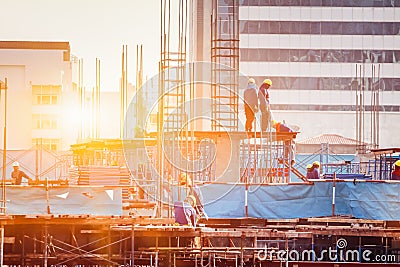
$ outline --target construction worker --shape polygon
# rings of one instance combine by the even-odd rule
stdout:
[[[312,172],[312,179],[319,179],[320,177],[320,173],[319,171],[320,165],[319,161],[314,161],[312,165],[311,174]]]
[[[391,179],[394,180],[400,180],[400,160],[397,160],[394,165],[394,170],[393,170]]]
[[[257,88],[254,78],[249,78],[247,87],[244,92],[244,109],[246,118],[245,129],[247,132],[251,132],[252,130],[255,114],[258,110],[258,95]]]
[[[307,179],[313,179],[312,176],[313,178],[312,173],[312,165],[310,164],[309,163],[306,167],[307,171],[306,176]]]
[[[15,185],[21,185],[22,179],[22,178],[26,178],[28,181],[28,183],[32,183],[33,180],[24,172],[19,169],[20,165],[19,162],[15,161],[12,166],[13,166],[13,170],[11,174],[12,182]]]
[[[272,81],[269,79],[265,79],[259,89],[259,93],[258,94],[260,103],[261,119],[261,131],[266,131],[269,125],[270,119],[270,111],[269,94],[268,90],[272,85]]]
[[[293,131],[287,124],[274,120],[272,121],[272,125],[276,130],[276,132],[293,132]]]
[[[290,157],[291,165],[293,166],[295,163],[295,145],[294,141],[290,140],[286,140],[288,141],[284,141],[284,145],[283,150],[284,148],[284,154],[286,159],[289,160],[289,151],[290,153]],[[272,120],[272,127],[275,128],[275,129],[277,133],[284,132],[293,132],[293,130],[286,124],[281,122],[275,121],[277,120]]]
[[[195,201],[193,201],[193,207],[196,211],[197,215],[199,218],[203,216],[208,220],[208,216],[203,206],[203,197],[199,187],[195,184],[193,182],[190,176],[189,176],[185,173],[181,173],[180,178],[180,182],[179,182],[181,186],[186,186],[188,190],[187,191],[187,199],[193,199],[194,196]]]

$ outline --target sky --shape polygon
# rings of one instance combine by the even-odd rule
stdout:
[[[136,45],[143,44],[143,60],[144,78],[153,76],[157,74],[160,51],[160,0],[17,0],[1,0],[0,29],[0,39],[4,41],[69,41],[71,48],[71,53],[84,61],[84,87],[91,88],[95,83],[95,62],[98,57],[101,62],[101,88],[105,91],[116,91],[119,87],[119,79],[121,75],[122,45],[128,45],[128,81],[135,84],[136,53]]]

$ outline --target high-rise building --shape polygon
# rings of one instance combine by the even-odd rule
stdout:
[[[210,1],[198,0],[192,2],[191,23],[191,47],[193,61],[211,61],[213,49],[212,38],[221,39],[234,33],[238,25],[239,72],[255,79],[259,86],[266,77],[273,81],[270,91],[270,99],[273,118],[300,127],[298,139],[304,139],[326,133],[338,134],[383,147],[400,145],[399,140],[395,133],[400,131],[400,125],[395,121],[400,119],[400,1],[392,0],[241,0],[216,0]],[[242,83],[238,94],[242,95]],[[239,112],[244,113],[241,107]]]

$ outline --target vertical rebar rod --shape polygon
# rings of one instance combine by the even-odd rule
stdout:
[[[7,148],[7,97],[8,85],[7,78],[5,78],[4,87],[5,92],[4,95],[4,118],[3,139],[3,153],[2,180],[2,201],[1,212],[6,215],[6,168]],[[0,101],[1,99],[1,91],[2,93],[1,82],[0,84]]]

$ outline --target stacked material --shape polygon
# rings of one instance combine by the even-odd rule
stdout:
[[[130,185],[130,175],[129,171],[126,167],[114,166],[74,166],[70,171],[70,178],[71,184],[86,185]]]

